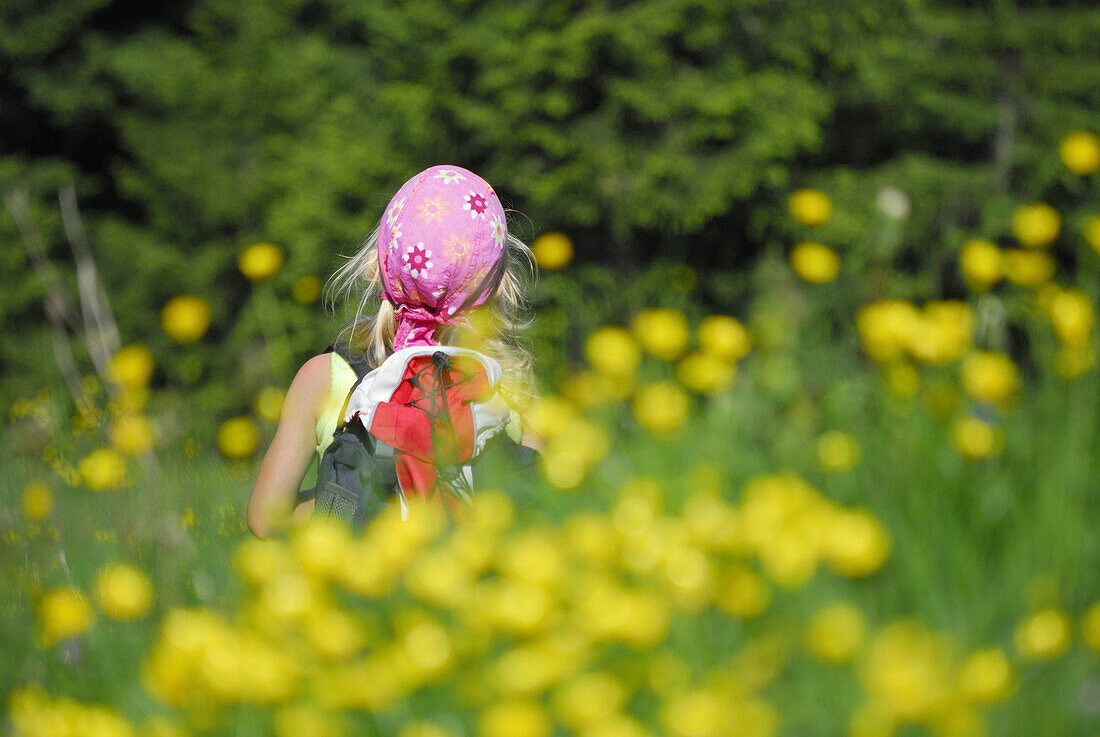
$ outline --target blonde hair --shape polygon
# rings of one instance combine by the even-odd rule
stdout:
[[[509,233],[506,242],[503,273],[499,282],[483,305],[467,315],[472,331],[441,323],[434,336],[441,344],[456,345],[473,348],[492,357],[501,364],[504,375],[501,385],[502,396],[516,409],[523,409],[535,394],[531,353],[520,340],[520,333],[532,324],[529,297],[537,279],[537,268],[529,248],[523,241]],[[389,299],[380,299],[382,288],[377,248],[378,228],[376,227],[328,280],[325,289],[325,302],[334,313],[340,304],[349,304],[358,297],[354,317],[339,331],[338,340],[347,344],[351,351],[363,354],[372,367],[379,366],[392,351],[396,329],[395,306]],[[379,305],[374,315],[369,312],[374,303]]]

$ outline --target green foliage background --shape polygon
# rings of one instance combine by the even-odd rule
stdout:
[[[1100,101],[1100,12],[1089,3],[991,3],[840,0],[827,4],[762,1],[649,0],[638,2],[380,2],[201,0],[140,5],[118,0],[71,0],[0,8],[0,190],[28,189],[53,259],[71,274],[54,195],[59,185],[74,180],[124,341],[151,344],[159,360],[159,381],[207,386],[212,409],[228,410],[240,393],[211,389],[257,363],[253,294],[235,267],[235,254],[254,240],[273,240],[289,250],[288,265],[275,281],[295,357],[303,359],[329,341],[331,319],[286,299],[291,281],[306,273],[328,274],[372,227],[389,196],[410,174],[432,163],[455,162],[492,180],[516,214],[512,230],[527,239],[549,229],[571,234],[581,262],[632,275],[658,261],[685,263],[701,274],[694,296],[704,305],[729,309],[745,300],[748,282],[739,278],[769,249],[777,253],[802,234],[784,211],[787,192],[812,183],[834,196],[839,214],[816,235],[861,263],[876,190],[903,182],[915,208],[891,255],[907,267],[888,288],[902,297],[958,291],[952,257],[964,236],[1004,237],[1011,208],[1020,201],[1049,200],[1072,221],[1081,183],[1048,154],[1065,131],[1093,124]],[[40,285],[30,268],[9,211],[0,212],[5,289],[0,297],[0,398],[34,391],[47,342]],[[154,317],[171,295],[197,293],[210,301],[215,321],[205,341],[185,357],[162,336]],[[629,291],[632,307],[665,299],[659,289]]]

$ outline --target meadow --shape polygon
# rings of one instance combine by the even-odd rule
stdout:
[[[7,407],[0,471],[0,545],[3,732],[14,737],[223,735],[297,737],[374,734],[402,737],[671,737],[1096,735],[1100,729],[1100,422],[1095,317],[1100,256],[1100,215],[1065,220],[1048,204],[1019,202],[995,239],[972,233],[953,252],[948,281],[960,286],[949,299],[931,288],[943,275],[915,272],[887,251],[840,253],[817,239],[835,212],[830,193],[808,188],[791,191],[785,216],[798,237],[767,252],[743,279],[741,309],[716,312],[696,297],[697,274],[685,265],[655,263],[615,294],[615,275],[601,267],[573,263],[569,236],[548,232],[532,244],[542,272],[533,341],[542,395],[523,406],[523,419],[546,443],[539,477],[480,488],[468,518],[453,524],[428,507],[415,507],[407,523],[388,510],[359,535],[317,523],[261,543],[244,526],[244,506],[286,388],[275,383],[257,393],[250,412],[221,418],[189,410],[193,388],[161,370],[164,357],[124,337],[101,375],[89,370],[75,388],[45,368],[40,389]],[[211,312],[201,297],[181,296],[158,314],[166,336],[183,348],[204,340]],[[912,206],[903,191],[880,192],[866,240],[884,244]],[[239,270],[260,291],[283,264],[280,246],[261,242],[240,252]],[[1083,177],[1100,167],[1100,141],[1082,133],[1061,160]],[[316,308],[319,278],[263,299]],[[267,324],[259,357],[281,362],[279,325]],[[918,285],[911,300],[890,296],[899,282]]]

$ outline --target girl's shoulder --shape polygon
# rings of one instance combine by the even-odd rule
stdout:
[[[332,372],[332,354],[326,352],[314,356],[303,363],[295,376],[287,393],[287,399],[294,398],[294,406],[307,406],[313,409],[315,416],[319,416],[324,409],[330,389]]]

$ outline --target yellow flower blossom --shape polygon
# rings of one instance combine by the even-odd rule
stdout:
[[[101,448],[94,451],[81,460],[78,466],[78,470],[85,486],[94,491],[101,491],[117,487],[124,483],[126,476],[126,461],[119,453],[110,448]]]
[[[1003,256],[999,248],[989,240],[983,239],[972,239],[963,244],[959,257],[960,269],[965,279],[972,288],[981,291],[986,291],[1003,279],[1005,269]]]
[[[118,416],[112,424],[110,432],[110,436],[112,447],[124,455],[133,456],[140,456],[152,450],[155,442],[155,431],[151,422],[147,416],[134,412],[127,412]]]
[[[831,565],[839,574],[851,577],[861,577],[869,575],[880,569],[885,563],[891,553],[891,544],[889,536],[879,521],[867,511],[857,509],[835,513],[828,538],[826,552]]]
[[[916,325],[909,336],[908,347],[911,354],[919,360],[931,363],[946,363],[960,358],[970,347],[972,338],[974,321],[972,309],[965,302],[953,301],[933,301],[926,304],[920,314]]]
[[[1017,207],[1012,216],[1012,230],[1016,238],[1022,245],[1033,248],[1045,247],[1050,245],[1057,237],[1061,228],[1061,219],[1057,211],[1052,207],[1044,203],[1038,203]]]
[[[1100,653],[1100,601],[1097,601],[1087,609],[1081,620],[1081,632],[1083,640],[1086,646],[1095,651]]]
[[[728,699],[721,698],[715,693],[705,690],[692,690],[673,697],[664,705],[661,714],[661,720],[667,732],[675,737],[724,737],[733,731],[733,706]]]
[[[686,422],[690,408],[690,399],[677,385],[666,382],[657,382],[642,388],[635,397],[633,404],[634,414],[640,425],[653,433],[662,434],[671,432],[678,429]]]
[[[1100,216],[1092,216],[1086,219],[1083,229],[1083,234],[1087,242],[1096,253],[1100,254]]]
[[[554,707],[562,723],[575,730],[581,730],[614,715],[625,702],[627,695],[626,690],[616,678],[609,674],[601,672],[590,672],[581,675],[567,682],[558,689],[554,697]]]
[[[38,613],[43,635],[47,644],[53,644],[59,641],[79,636],[87,631],[91,626],[93,621],[92,610],[82,593],[74,587],[64,587],[49,590],[42,597],[38,605]]]
[[[821,284],[831,282],[837,277],[840,267],[840,259],[834,251],[824,244],[814,241],[805,241],[797,244],[793,249],[790,255],[790,264],[795,274],[805,281],[816,284]]]
[[[789,209],[792,215],[800,224],[811,227],[821,225],[828,221],[831,217],[833,212],[833,203],[827,195],[820,190],[809,188],[802,188],[794,191],[790,196],[788,202]]]
[[[863,643],[866,629],[865,619],[860,611],[849,603],[835,603],[821,609],[813,615],[807,627],[806,644],[811,654],[821,661],[832,664],[843,664],[851,661]]]
[[[977,460],[989,457],[998,452],[1001,441],[995,428],[990,424],[976,417],[965,417],[955,421],[951,429],[951,439],[954,446],[964,457]]]
[[[318,276],[311,274],[298,277],[293,283],[291,289],[291,295],[295,302],[302,305],[309,305],[314,303],[320,298],[323,286],[321,280]]]
[[[865,351],[872,360],[883,362],[899,358],[907,348],[911,337],[919,325],[920,316],[917,310],[912,304],[899,300],[884,300],[863,305],[857,315],[857,326]]]
[[[686,348],[690,333],[688,322],[683,314],[675,310],[661,308],[643,310],[636,315],[632,322],[632,330],[635,337],[645,351],[661,359],[671,361],[679,357]]]
[[[1088,343],[1095,320],[1095,313],[1091,301],[1085,293],[1077,288],[1063,290],[1059,289],[1052,296],[1048,309],[1055,334],[1064,345],[1072,347],[1081,347]]]
[[[21,500],[21,507],[24,517],[29,521],[35,522],[47,519],[53,511],[53,494],[48,485],[41,481],[33,481],[24,487]]]
[[[257,393],[253,401],[253,409],[258,416],[269,422],[277,422],[280,417],[283,404],[285,397],[285,392],[278,388],[269,386],[262,389]]]
[[[831,430],[820,436],[817,445],[818,460],[822,469],[829,472],[843,472],[853,469],[858,462],[860,455],[860,448],[854,437],[848,433],[837,430]]]
[[[482,712],[478,721],[478,737],[548,737],[551,733],[551,722],[544,708],[536,700],[519,700],[501,701],[490,706]]]
[[[604,327],[593,332],[585,342],[584,351],[587,362],[598,372],[618,378],[632,376],[641,359],[640,348],[630,332],[620,327]]]
[[[1100,138],[1090,131],[1082,130],[1075,130],[1063,137],[1059,145],[1059,154],[1065,166],[1077,175],[1086,176],[1096,172],[1100,167]]]
[[[1049,281],[1055,272],[1055,263],[1048,253],[1018,249],[1010,249],[1003,252],[1005,273],[1008,279],[1021,286],[1034,287]]]
[[[216,445],[225,457],[234,460],[247,458],[253,455],[257,449],[260,441],[260,432],[254,420],[249,417],[241,416],[228,419],[221,424],[217,432]]]
[[[211,311],[209,305],[203,298],[193,295],[179,295],[169,300],[161,311],[161,324],[164,331],[176,342],[185,345],[195,343],[201,339],[209,327],[211,319]]]
[[[958,676],[958,687],[963,698],[970,702],[979,703],[992,703],[1006,699],[1011,695],[1014,689],[1011,666],[1007,657],[1001,649],[994,647],[974,652],[960,665]]]
[[[677,364],[676,371],[677,378],[686,387],[700,394],[713,394],[723,389],[731,383],[736,372],[736,367],[711,354],[704,352],[695,352],[685,357]]]
[[[897,722],[911,723],[927,722],[942,712],[949,702],[951,681],[951,646],[945,639],[913,621],[900,621],[887,626],[871,641],[862,674],[864,686],[876,707],[888,718]]]
[[[539,267],[550,271],[562,269],[572,261],[574,251],[572,242],[565,234],[558,232],[548,232],[538,237],[531,245],[531,251]]]
[[[703,318],[697,328],[697,335],[701,351],[731,363],[735,363],[748,354],[752,347],[752,339],[747,328],[739,321],[730,316],[714,314]]]
[[[154,359],[149,349],[142,344],[131,344],[121,348],[113,354],[108,365],[108,375],[112,381],[122,387],[130,389],[140,389],[148,385],[152,377],[154,369]]]
[[[962,383],[966,392],[976,399],[1004,408],[1013,398],[1018,388],[1019,380],[1017,367],[1008,356],[1002,353],[977,351],[967,357],[962,366]]]
[[[243,275],[251,281],[256,282],[266,280],[279,271],[285,261],[285,253],[281,247],[272,243],[262,242],[250,245],[239,254],[237,259],[238,267]]]
[[[132,566],[124,564],[115,564],[102,569],[97,577],[96,592],[100,607],[108,617],[117,621],[129,621],[143,616],[148,610],[153,598],[153,591],[151,583],[144,573]]]
[[[1061,656],[1069,648],[1071,631],[1069,618],[1063,611],[1053,608],[1047,608],[1031,614],[1016,627],[1014,639],[1016,649],[1021,657],[1028,660],[1050,660]]]

